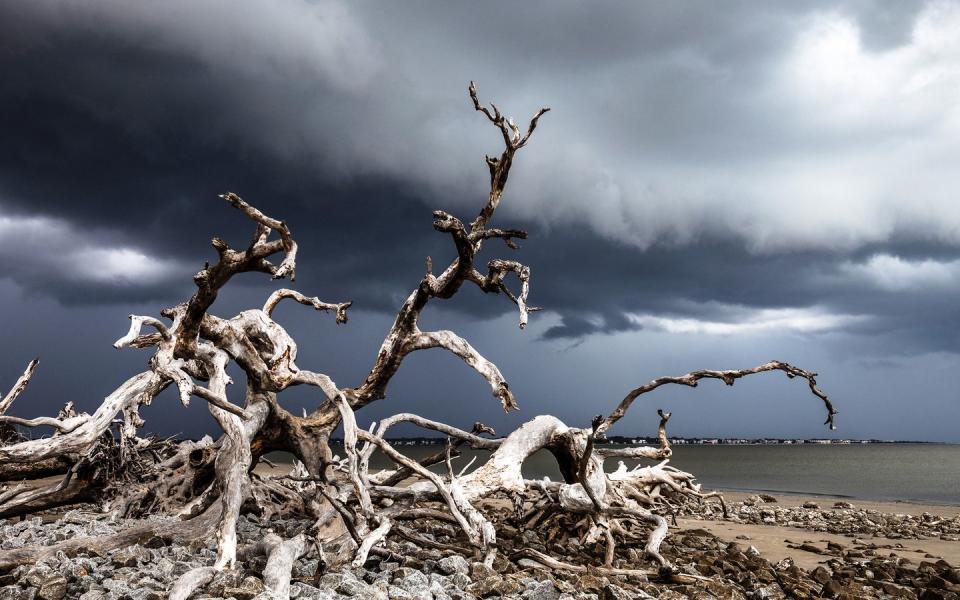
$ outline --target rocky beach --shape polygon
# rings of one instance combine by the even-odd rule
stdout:
[[[533,600],[623,600],[633,598],[902,598],[960,598],[960,512],[959,507],[732,493],[727,494],[729,518],[723,518],[719,505],[710,502],[679,516],[661,550],[676,566],[675,574],[661,577],[644,558],[642,543],[627,548],[612,571],[587,568],[577,573],[537,561],[539,551],[558,557],[593,555],[601,565],[603,549],[538,530],[512,531],[510,561],[499,557],[492,568],[465,558],[458,550],[457,532],[452,526],[434,523],[425,529],[414,520],[361,568],[326,571],[316,557],[300,559],[294,566],[290,597],[323,600],[358,598],[391,600],[499,598]],[[216,541],[181,546],[156,538],[102,555],[82,552],[70,557],[62,553],[34,565],[22,566],[0,576],[0,600],[160,600],[178,577],[192,568],[213,564]],[[132,523],[74,509],[54,520],[37,517],[0,524],[0,550],[118,532]],[[242,547],[238,568],[222,572],[191,598],[268,599],[261,574],[267,558],[247,554]],[[287,538],[305,530],[311,522],[293,519],[262,521],[245,514],[237,529],[246,546],[272,532]]]

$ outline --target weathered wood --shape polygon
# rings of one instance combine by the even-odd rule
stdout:
[[[450,236],[456,256],[436,275],[428,257],[426,271],[402,303],[364,380],[352,387],[340,387],[327,375],[297,366],[298,345],[273,314],[284,298],[335,316],[336,323],[346,323],[351,301],[331,303],[286,287],[272,292],[261,307],[224,319],[211,312],[219,293],[237,274],[254,271],[294,280],[298,245],[287,225],[229,192],[220,197],[253,222],[253,238],[243,251],[216,237],[211,241],[218,258],[194,275],[196,290],[186,302],[160,311],[164,319],[131,314],[129,330],[113,346],[153,350],[148,369],[124,382],[91,414],[76,412],[70,402],[57,416],[25,419],[5,414],[30,381],[38,362],[34,359],[0,404],[0,482],[64,473],[56,484],[11,484],[0,489],[0,517],[25,514],[80,502],[95,502],[113,516],[146,516],[148,521],[111,536],[68,540],[51,546],[0,551],[0,571],[65,553],[102,552],[154,537],[183,541],[214,537],[218,551],[213,564],[188,571],[167,592],[170,598],[187,598],[223,571],[256,554],[268,556],[262,578],[273,597],[288,598],[294,561],[315,549],[324,565],[362,567],[370,554],[398,558],[385,546],[395,535],[448,552],[468,553],[490,566],[503,544],[519,538],[523,527],[550,527],[549,536],[578,536],[582,547],[602,545],[603,565],[572,564],[529,549],[523,555],[549,567],[612,575],[646,576],[693,582],[695,577],[676,574],[659,549],[668,532],[666,516],[684,503],[718,496],[702,491],[692,475],[669,466],[668,412],[659,411],[658,447],[607,448],[600,445],[605,432],[623,417],[637,398],[669,383],[695,387],[701,379],[719,379],[730,385],[742,377],[774,370],[806,380],[811,392],[825,403],[831,428],[837,411],[817,386],[816,374],[777,360],[746,370],[696,371],[677,377],[661,377],[631,391],[607,417],[597,416],[588,428],[571,427],[551,415],[533,417],[504,438],[481,437],[494,431],[478,423],[469,431],[403,411],[365,429],[358,424],[356,411],[386,396],[389,384],[407,356],[419,350],[442,349],[460,358],[485,380],[505,411],[520,408],[500,368],[452,330],[421,331],[421,315],[431,301],[453,298],[467,282],[516,304],[521,330],[537,307],[529,306],[531,268],[517,261],[497,258],[480,267],[475,263],[485,241],[500,239],[511,249],[528,236],[523,230],[489,227],[503,196],[516,152],[527,145],[547,107],[536,112],[523,130],[494,105],[484,106],[470,83],[470,102],[499,132],[504,147],[497,157],[486,157],[491,183],[482,209],[469,224],[442,210],[433,211],[433,229]],[[223,432],[218,440],[154,442],[137,436],[144,423],[138,411],[172,383],[183,405],[201,397]],[[285,541],[273,533],[255,541],[238,539],[237,522],[245,508],[265,518],[296,513],[312,520],[313,526]],[[385,435],[401,422],[449,436],[445,451],[417,462],[390,445]],[[296,470],[283,478],[250,475],[258,459],[271,450],[288,450],[297,457]],[[524,461],[543,449],[555,456],[564,481],[529,481],[522,476]],[[614,568],[617,549],[645,534],[644,550],[660,571]],[[281,406],[279,394],[293,386],[309,386],[319,391],[317,409],[301,417]],[[491,453],[487,461],[475,469],[453,467],[454,451],[460,444]],[[399,523],[424,521],[449,531],[456,543],[428,539]],[[232,363],[242,370],[246,384],[241,403],[231,399],[227,366]],[[603,462],[610,458],[648,459],[657,463],[607,473]],[[29,440],[7,434],[17,426],[51,428],[52,436]],[[335,459],[328,441],[339,424],[343,424],[345,459]],[[369,461],[377,449],[397,466],[371,475]],[[434,474],[428,466],[445,462],[446,475]],[[321,545],[339,549],[327,563]],[[520,283],[516,293],[505,283],[511,275]],[[283,256],[278,266],[269,261],[274,255]],[[503,504],[514,509],[504,517]]]

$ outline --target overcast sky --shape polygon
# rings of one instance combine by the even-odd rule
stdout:
[[[298,0],[229,0],[151,2],[34,0],[0,5],[0,388],[7,389],[34,355],[42,360],[33,383],[12,411],[23,416],[54,413],[68,399],[91,413],[110,390],[145,366],[149,353],[110,348],[127,329],[129,313],[151,314],[190,297],[193,273],[214,256],[208,241],[215,234],[241,245],[252,227],[215,195],[230,189],[290,225],[301,247],[296,288],[329,301],[355,300],[351,320],[344,327],[300,305],[281,306],[275,315],[299,339],[301,367],[328,373],[343,387],[361,382],[402,299],[418,283],[427,254],[437,263],[455,255],[447,236],[433,232],[431,211],[440,208],[469,221],[485,200],[487,171],[482,156],[500,151],[499,133],[473,111],[465,90],[470,79],[508,114],[524,120],[543,104],[552,107],[528,147],[518,154],[496,225],[529,229],[530,237],[517,252],[488,242],[484,256],[515,258],[532,267],[531,303],[546,307],[520,332],[511,303],[468,286],[453,300],[432,303],[423,318],[429,327],[455,329],[502,368],[522,409],[505,416],[484,382],[455,358],[433,350],[407,359],[387,398],[360,413],[361,422],[408,410],[466,427],[479,419],[504,431],[548,411],[577,426],[612,408],[628,390],[654,377],[702,368],[745,368],[776,358],[815,371],[840,411],[835,435],[823,428],[823,409],[801,383],[770,373],[728,387],[709,381],[697,389],[663,389],[635,407],[611,434],[654,434],[658,406],[674,411],[674,435],[885,438],[960,442],[960,404],[953,377],[960,364],[960,168],[960,3],[944,2],[502,2],[306,2]],[[199,399],[186,410],[167,392],[143,413],[154,432],[196,435],[216,428]],[[274,285],[259,274],[238,278],[211,311],[225,318],[262,303]],[[316,393],[298,390],[282,400],[291,411],[317,404]]]

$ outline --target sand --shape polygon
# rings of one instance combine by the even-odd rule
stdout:
[[[736,542],[744,546],[752,545],[758,549],[762,556],[774,562],[790,556],[801,568],[812,569],[828,560],[828,556],[788,547],[805,543],[810,543],[824,549],[828,541],[851,547],[853,538],[847,536],[774,525],[756,525],[717,520],[678,519],[678,529],[704,529],[726,541]],[[883,502],[819,496],[775,495],[779,506],[788,507],[799,506],[809,500],[828,508],[836,500],[848,501],[858,508],[870,509],[885,513],[919,515],[926,512],[939,516],[952,517],[960,513],[960,506],[931,505],[908,502]],[[881,546],[886,545],[901,546],[893,549],[876,550],[880,553],[894,553],[918,563],[929,555],[942,558],[953,564],[960,564],[960,542],[950,542],[937,539],[917,540],[892,540],[887,538],[861,535],[858,539]],[[729,501],[740,501],[754,494],[739,492],[725,492],[724,497]],[[740,535],[750,539],[738,539]]]

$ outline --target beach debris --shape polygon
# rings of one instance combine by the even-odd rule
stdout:
[[[927,512],[919,515],[882,513],[873,509],[856,508],[846,503],[851,508],[813,508],[814,503],[804,502],[801,507],[783,505],[759,509],[751,504],[748,498],[739,502],[728,502],[728,508],[733,520],[744,523],[790,527],[812,531],[838,534],[854,538],[855,543],[860,536],[873,536],[891,539],[939,539],[943,541],[960,541],[960,510],[954,517],[938,517]],[[712,519],[718,516],[714,507],[692,505],[688,507],[689,515],[697,518]],[[838,543],[830,542],[829,547]]]
[[[617,597],[625,581],[704,587],[710,594],[737,597],[721,583],[705,580],[703,566],[674,551],[668,539],[670,524],[694,508],[730,515],[721,494],[704,491],[693,475],[668,464],[672,453],[666,430],[671,413],[660,410],[656,446],[606,446],[602,440],[638,399],[665,386],[697,387],[706,379],[732,386],[740,378],[771,372],[802,381],[827,412],[825,424],[834,429],[835,409],[816,381],[817,374],[778,360],[738,370],[697,370],[678,376],[659,377],[628,392],[613,410],[573,427],[548,414],[531,418],[503,438],[478,421],[469,430],[404,412],[361,427],[356,412],[386,397],[390,383],[409,354],[434,348],[457,356],[489,385],[492,395],[505,411],[518,410],[518,401],[499,368],[462,337],[450,330],[423,331],[421,316],[427,305],[453,297],[465,285],[504,297],[516,307],[521,330],[538,307],[529,305],[531,269],[516,260],[498,259],[477,263],[484,243],[499,240],[515,251],[527,232],[491,226],[517,152],[526,147],[547,107],[537,111],[523,129],[492,104],[483,105],[472,82],[467,90],[473,108],[492,124],[504,146],[497,156],[486,156],[490,188],[480,212],[468,223],[442,210],[433,211],[433,228],[450,238],[456,257],[435,273],[432,258],[400,309],[363,381],[351,388],[336,384],[329,375],[300,367],[296,342],[274,314],[285,299],[331,315],[338,324],[346,324],[351,301],[328,302],[285,287],[272,292],[262,306],[226,319],[211,313],[218,296],[234,277],[252,272],[295,281],[298,246],[288,223],[267,214],[230,191],[220,197],[253,227],[250,243],[235,247],[217,236],[210,242],[217,256],[194,275],[195,292],[186,301],[152,316],[129,315],[130,327],[113,347],[152,350],[147,368],[126,380],[89,414],[68,401],[56,417],[24,419],[7,414],[38,369],[34,359],[0,404],[0,519],[42,515],[81,505],[89,516],[74,513],[51,530],[32,519],[23,531],[0,539],[0,572],[15,572],[27,565],[70,564],[77,557],[96,562],[91,581],[67,581],[68,592],[118,597],[159,595],[183,600],[211,589],[235,598],[307,596],[308,585],[355,597],[444,596],[443,582],[425,577],[439,573],[475,596],[551,598],[557,589],[508,576],[522,561],[576,577],[605,597]],[[169,387],[183,405],[201,399],[223,432],[219,439],[183,440],[140,437],[145,421],[139,411]],[[391,445],[387,433],[401,423],[448,437],[445,450],[417,461]],[[554,457],[564,480],[527,480],[521,471],[527,458],[544,450]],[[282,406],[279,395],[296,386],[317,391],[316,409],[298,416]],[[297,459],[289,474],[262,476],[254,468],[270,450],[289,452]],[[760,496],[731,515],[736,519],[775,523],[780,509]],[[768,590],[792,577],[791,594],[810,594],[811,586],[788,566],[777,566],[783,573],[765,583]],[[472,470],[454,462],[462,446],[490,453],[487,461]],[[62,573],[29,585],[42,598],[63,592]],[[760,560],[735,547],[727,550],[721,571]],[[356,577],[370,561],[399,565],[386,576]],[[228,393],[235,370],[244,373],[243,402],[235,402]],[[396,467],[371,473],[370,459],[375,451],[387,456]],[[341,426],[344,458],[334,456],[329,443]],[[10,427],[52,431],[49,437],[14,435]],[[643,592],[663,598],[687,592],[652,589]],[[608,474],[604,466],[615,459],[619,468]],[[33,537],[52,533],[48,544]],[[628,469],[625,460],[646,461]]]
[[[389,537],[377,555],[360,568],[331,571],[314,578],[318,559],[302,556],[291,564],[290,597],[341,600],[345,598],[478,598],[488,594],[516,600],[620,598],[779,598],[796,597],[913,598],[950,597],[960,589],[960,569],[941,559],[908,560],[883,555],[878,544],[850,541],[867,552],[856,558],[848,549],[807,571],[790,560],[771,562],[749,547],[726,542],[703,529],[680,529],[664,543],[662,551],[686,580],[547,568],[536,560],[499,558],[492,567],[433,546],[453,543],[462,535],[453,528],[435,528],[428,520],[409,523],[423,543]],[[38,598],[42,597],[100,599],[121,597],[162,599],[183,574],[210,564],[215,558],[215,539],[192,545],[172,544],[139,552],[136,567],[92,552],[53,556],[37,564],[21,566],[0,577],[0,598]],[[262,572],[267,559],[258,549],[244,544],[240,557],[243,568],[218,571],[196,598],[267,598],[268,579]],[[290,537],[314,524],[304,517],[280,518],[265,522],[244,513],[238,518],[238,531],[244,539],[268,541],[279,532]],[[0,525],[0,538],[5,546],[29,542],[54,543],[63,532],[64,522],[36,520]],[[548,530],[536,530],[532,538],[503,540],[505,552],[549,535]],[[585,548],[555,547],[559,560],[582,560]],[[137,522],[133,519],[120,519],[103,525],[114,535]],[[615,558],[614,568],[628,570],[635,559],[628,556]],[[589,548],[590,554],[600,560],[604,548]]]

